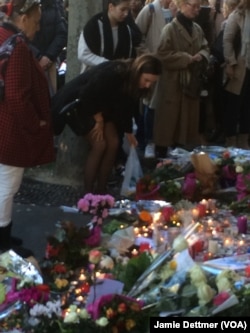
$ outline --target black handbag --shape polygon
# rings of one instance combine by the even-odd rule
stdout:
[[[79,99],[77,99],[69,103],[62,108],[59,113],[52,112],[54,132],[55,135],[60,135],[62,132],[66,124],[68,125],[75,134],[79,136],[83,136],[92,130],[96,123],[94,117],[84,114],[81,108],[81,104]]]

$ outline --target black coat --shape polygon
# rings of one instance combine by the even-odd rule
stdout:
[[[54,1],[43,0],[41,1],[42,7],[42,14],[40,22],[40,30],[36,34],[34,38],[31,43],[31,47],[37,59],[39,59],[43,56],[47,56],[51,61],[55,61],[62,51],[67,45],[67,36],[68,30],[67,23],[58,0]]]
[[[136,56],[136,48],[141,43],[142,37],[141,31],[134,21],[131,15],[128,15],[124,21],[118,24],[118,43],[115,52],[114,51],[112,32],[110,21],[106,13],[100,13],[95,15],[88,21],[84,27],[83,32],[85,40],[89,48],[92,52],[96,54],[104,57],[110,60],[120,59],[135,58]],[[103,51],[101,46],[103,42]],[[101,23],[102,28],[100,27],[99,23]],[[99,32],[101,28],[102,33]],[[103,41],[102,39],[101,35],[103,36]]]
[[[67,123],[77,135],[85,135],[92,129],[95,123],[93,116],[97,113],[102,112],[104,119],[114,122],[118,130],[123,132],[132,133],[132,120],[137,107],[138,100],[124,92],[124,85],[128,79],[127,64],[121,61],[108,61],[94,67],[90,70],[86,71],[64,85],[52,98],[52,113],[54,121],[55,134],[57,135],[61,133]],[[60,113],[64,107],[77,99],[81,100],[76,107],[70,107],[70,112],[65,112],[62,116]]]

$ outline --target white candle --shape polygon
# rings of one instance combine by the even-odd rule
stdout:
[[[208,245],[208,251],[213,254],[216,254],[218,251],[218,241],[214,240],[209,240]]]

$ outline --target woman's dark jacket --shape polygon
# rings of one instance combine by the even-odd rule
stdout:
[[[66,122],[77,135],[84,135],[90,131],[94,126],[95,122],[92,116],[97,113],[102,112],[104,119],[114,122],[118,130],[129,133],[132,133],[132,119],[137,106],[137,99],[124,92],[124,86],[127,82],[128,78],[127,64],[121,61],[109,61],[98,65],[86,71],[64,85],[52,98],[52,113],[54,121],[55,134],[61,134]],[[60,115],[60,111],[68,104],[77,99],[80,99],[80,103],[77,107],[77,111],[71,110],[72,113],[68,119],[68,114]],[[79,125],[83,127],[79,130]]]

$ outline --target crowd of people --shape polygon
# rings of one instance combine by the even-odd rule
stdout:
[[[0,42],[2,54],[0,65],[0,115],[2,127],[0,133],[0,245],[2,251],[14,246],[25,257],[28,253],[21,246],[21,241],[11,236],[13,198],[20,186],[25,168],[52,162],[55,158],[54,137],[62,132],[67,121],[74,134],[84,137],[90,147],[84,168],[84,184],[86,192],[106,193],[108,180],[113,170],[125,164],[126,154],[123,149],[123,140],[143,150],[145,158],[165,158],[169,149],[176,147],[197,146],[220,137],[225,145],[248,149],[250,128],[250,96],[248,92],[250,83],[250,0],[103,0],[103,10],[89,19],[80,32],[76,57],[81,65],[81,71],[75,78],[59,87],[57,80],[57,62],[67,44],[68,28],[67,23],[68,1],[58,0],[1,0]],[[65,118],[65,112],[73,116]]]

